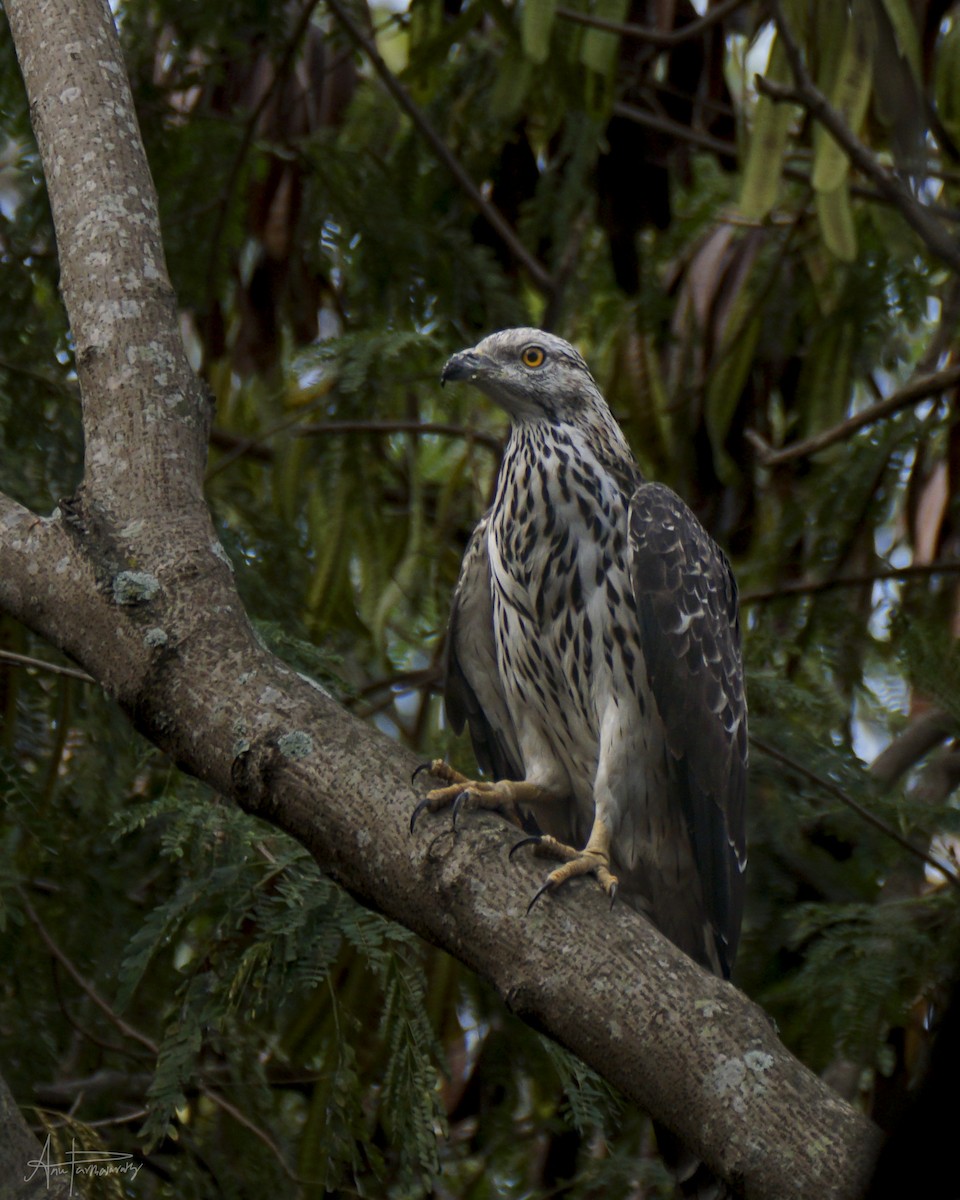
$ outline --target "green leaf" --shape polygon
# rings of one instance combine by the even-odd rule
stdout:
[[[135,932],[128,945],[118,972],[118,988],[115,1002],[119,1012],[124,1011],[141,981],[154,956],[161,947],[168,945],[175,931],[186,918],[202,893],[201,883],[188,879],[174,895],[145,915],[143,922]]]
[[[831,192],[817,191],[816,196],[816,206],[818,219],[825,244],[834,255],[843,262],[852,262],[857,256],[857,237],[850,203],[849,188],[844,182]]]
[[[813,35],[816,39],[818,69],[816,75],[817,86],[827,96],[832,96],[835,90],[839,67],[845,41],[845,35],[849,19],[846,5],[832,0],[821,0],[816,6],[815,18],[816,26]]]
[[[740,478],[740,469],[726,449],[725,442],[732,418],[740,401],[753,361],[762,325],[760,315],[756,313],[744,322],[740,319],[731,319],[729,336],[725,339],[725,356],[710,378],[705,403],[705,420],[718,476],[727,484],[733,486]],[[745,288],[736,302],[738,307],[753,304]]]
[[[843,417],[848,400],[855,330],[854,324],[848,320],[833,319],[820,325],[820,335],[813,340],[801,374],[798,390],[804,414],[802,429],[803,435],[809,435],[832,426]]]
[[[872,57],[866,32],[859,22],[850,19],[848,24],[836,82],[831,100],[833,106],[844,119],[847,126],[854,135],[858,134],[867,110],[872,86]],[[849,171],[849,160],[845,151],[826,130],[818,125],[814,134],[814,167],[812,181],[817,192],[835,192]]]
[[[615,66],[620,39],[619,35],[590,27],[584,34],[580,47],[580,60],[584,66],[605,77],[609,76]],[[593,16],[616,22],[624,22],[629,8],[629,0],[598,0],[591,11]]]
[[[535,64],[543,64],[548,56],[557,0],[525,0],[521,18],[521,42],[526,57]]]
[[[518,51],[515,46],[508,46],[502,56],[496,82],[493,89],[490,103],[491,113],[496,119],[505,121],[515,118],[520,112],[526,98],[533,74],[531,62]]]
[[[920,41],[917,28],[909,6],[905,0],[882,0],[883,6],[894,32],[898,49],[908,65],[918,87],[922,87],[921,55]]]
[[[564,1091],[564,1107],[572,1125],[580,1134],[587,1136],[596,1129],[602,1129],[618,1116],[622,1101],[612,1086],[574,1055],[550,1039],[541,1035],[540,1044],[555,1068]]]
[[[387,631],[398,610],[415,587],[416,579],[422,568],[424,551],[422,542],[423,524],[422,490],[415,477],[410,499],[410,518],[405,545],[401,557],[392,574],[383,587],[370,624],[375,644],[383,647]]]
[[[307,509],[309,526],[316,564],[306,598],[306,605],[318,628],[322,628],[329,615],[348,588],[349,544],[350,479],[343,473],[335,483],[330,496],[326,498],[319,487],[310,494]]]
[[[937,113],[943,125],[955,142],[960,142],[960,21],[955,21],[944,35],[941,41],[936,63],[934,79],[934,92]]]
[[[640,337],[638,348],[639,367],[641,374],[641,383],[640,394],[637,399],[652,416],[660,443],[669,449],[670,453],[675,453],[673,416],[671,400],[662,372],[661,362],[651,337]]]
[[[185,1086],[197,1071],[197,1062],[203,1042],[203,1027],[216,1021],[216,999],[210,994],[209,981],[204,977],[195,977],[187,986],[180,1015],[167,1026],[159,1051],[154,1078],[148,1090],[149,1114],[140,1133],[149,1151],[168,1133],[175,1110],[185,1105]]]
[[[305,464],[308,460],[309,444],[306,438],[289,438],[281,441],[275,451],[277,462],[277,468],[273,475],[273,492],[276,509],[283,520],[292,526],[296,520],[302,508],[303,498],[303,473]]]
[[[762,95],[756,101],[738,205],[742,215],[749,220],[759,221],[766,217],[776,202],[778,196],[787,137],[795,111],[794,107]],[[783,82],[789,77],[789,70],[780,39],[776,38],[772,46],[766,77],[772,81]]]

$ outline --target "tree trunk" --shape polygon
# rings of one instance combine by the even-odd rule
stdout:
[[[51,1150],[52,1144],[49,1140],[45,1146],[33,1135],[4,1079],[0,1076],[0,1200],[64,1200],[70,1193],[69,1167],[60,1168],[57,1153]]]

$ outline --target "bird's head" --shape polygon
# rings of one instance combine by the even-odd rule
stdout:
[[[582,356],[568,343],[555,335],[532,328],[513,328],[488,335],[474,347],[454,354],[446,363],[441,374],[441,383],[460,381],[472,384],[504,408],[515,419],[526,420],[569,421],[605,404]]]

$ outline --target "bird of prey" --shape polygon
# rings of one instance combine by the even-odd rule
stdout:
[[[741,920],[745,858],[746,713],[736,585],[727,560],[684,502],[665,485],[646,480],[582,356],[565,340],[534,328],[500,331],[448,359],[440,380],[469,382],[505,409],[512,421],[492,505],[477,525],[463,559],[448,629],[445,701],[448,720],[458,732],[468,723],[479,766],[490,778],[469,781],[438,759],[430,768],[446,785],[432,790],[413,815],[450,806],[497,808],[528,829],[535,822],[539,852],[560,861],[537,896],[577,876],[591,875],[612,900],[617,894],[649,916],[674,943],[714,973],[728,978],[734,962]]]

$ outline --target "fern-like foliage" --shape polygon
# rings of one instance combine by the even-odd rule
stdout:
[[[615,1090],[581,1061],[550,1039],[541,1037],[541,1044],[556,1072],[563,1090],[562,1115],[568,1118],[581,1136],[589,1136],[593,1131],[616,1128],[622,1116],[623,1100]]]
[[[149,1149],[196,1120],[189,1097],[220,1090],[218,1060],[235,1058],[255,1035],[258,1020],[307,1007],[312,1017],[306,1025],[298,1017],[285,1045],[278,1044],[268,1058],[278,1071],[298,1060],[317,1082],[304,1117],[315,1130],[317,1145],[301,1145],[301,1168],[333,1187],[378,1171],[384,1153],[375,1143],[378,1128],[387,1139],[395,1173],[418,1191],[439,1171],[437,1140],[447,1131],[439,1091],[445,1055],[427,1013],[422,956],[411,934],[354,903],[322,874],[300,846],[272,835],[236,809],[213,805],[189,787],[154,804],[138,806],[115,823],[117,839],[157,827],[162,855],[178,864],[179,884],[167,899],[155,905],[132,938],[120,966],[116,1001],[125,1010],[135,1007],[159,958],[171,959],[182,979],[168,1008],[142,1135]],[[384,1065],[375,1111],[367,1112],[358,1102],[358,1068],[369,1065],[371,1031],[362,1026],[334,984],[346,961],[357,958],[381,1000],[377,1039]]]

